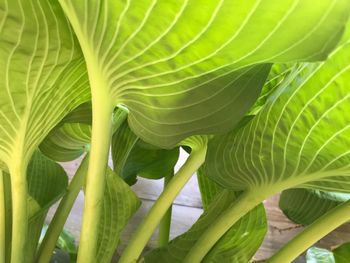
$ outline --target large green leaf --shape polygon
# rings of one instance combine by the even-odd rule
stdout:
[[[253,210],[239,221],[221,238],[204,259],[203,262],[248,262],[257,250],[265,236],[267,230],[267,226],[264,207],[260,205]],[[213,200],[198,221],[192,226],[190,230],[171,241],[168,245],[151,251],[145,257],[145,262],[182,262],[186,255],[201,235],[217,218],[236,198],[237,194],[231,191],[223,190],[215,196]]]
[[[161,146],[168,147],[174,145],[189,135],[228,131],[237,123],[254,102],[266,77],[269,67],[262,65],[247,67],[257,63],[286,62],[301,60],[313,61],[324,59],[337,42],[348,17],[350,4],[347,0],[324,0],[315,5],[313,0],[296,1],[260,0],[239,1],[175,0],[166,1],[146,0],[142,1],[84,0],[75,1],[59,0],[77,35],[87,63],[93,96],[96,100],[96,107],[123,104],[130,110],[129,123],[134,132],[145,141]]]
[[[247,125],[240,129],[221,137],[214,138],[209,144],[207,160],[207,174],[223,186],[236,190],[241,190],[261,188],[266,189],[261,191],[255,190],[257,194],[269,194],[295,186],[313,188],[328,191],[350,191],[349,183],[350,143],[348,139],[350,135],[350,115],[344,113],[349,111],[350,93],[349,85],[350,73],[350,44],[347,43],[337,49],[326,62],[321,63],[317,67],[304,65],[304,70],[297,74],[293,82],[282,85],[269,100],[260,113]]]
[[[111,262],[112,257],[119,241],[120,235],[128,221],[140,206],[140,201],[128,185],[117,175],[110,169],[107,169],[106,184],[102,206],[102,214],[99,225],[98,249],[97,250],[96,262],[107,263]]]
[[[33,261],[42,228],[48,211],[51,205],[54,203],[64,194],[68,184],[68,178],[63,168],[58,164],[47,158],[38,151],[36,151],[31,160],[28,167],[27,177],[28,183],[28,191],[29,195],[28,200],[28,209],[29,223],[28,234],[29,238],[27,245],[26,259],[29,263]]]
[[[280,197],[279,205],[284,214],[290,219],[294,222],[304,225],[308,225],[312,223],[317,219],[335,207],[344,202],[350,199],[350,194],[345,194],[305,189],[289,189],[284,191],[283,191]]]
[[[42,0],[38,1],[17,0],[19,1],[1,1],[0,7],[2,11],[0,27],[0,104],[1,108],[0,115],[0,158],[11,170],[16,163],[27,163],[38,145],[55,125],[69,112],[83,102],[89,99],[90,94],[88,88],[85,64],[74,35],[60,7],[56,1]]]

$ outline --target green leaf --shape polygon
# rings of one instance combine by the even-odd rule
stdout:
[[[63,168],[58,164],[47,158],[38,151],[36,151],[33,156],[31,161],[29,164],[27,173],[28,189],[29,196],[28,197],[28,209],[29,223],[28,234],[29,238],[27,244],[26,260],[31,263],[36,253],[37,246],[46,215],[50,207],[64,194],[68,184],[68,178]]]
[[[349,111],[350,99],[350,91],[348,87],[350,76],[350,43],[339,47],[327,60],[316,67],[305,64],[302,71],[296,74],[294,80],[286,85],[282,84],[256,117],[244,127],[223,136],[214,138],[209,144],[206,167],[208,176],[223,186],[238,191],[248,189],[264,196],[292,187],[299,187],[314,188],[327,191],[350,192],[349,168],[350,158],[350,143],[348,139],[350,135],[350,116],[343,113]]]
[[[283,191],[280,197],[279,205],[284,214],[290,219],[294,222],[300,224],[304,225],[308,225],[312,223],[317,219],[335,207],[344,202],[350,199],[350,195],[346,194],[327,192],[305,189],[289,189],[284,191]]]
[[[334,263],[336,262],[332,253],[326,249],[319,248],[315,247],[311,247],[307,252],[306,257],[306,262],[309,263]]]
[[[58,238],[55,251],[54,251],[50,262],[52,261],[61,259],[61,257],[66,260],[66,255],[68,255],[68,260],[69,260],[70,257],[70,261],[62,261],[58,261],[58,263],[62,262],[63,263],[76,262],[77,254],[77,248],[75,244],[75,239],[73,235],[68,231],[64,228]],[[48,227],[45,223],[41,230],[41,233],[39,243],[41,243],[43,239],[46,234]],[[65,252],[64,254],[60,255],[60,253],[56,253],[59,251],[61,252]]]
[[[138,176],[150,179],[159,179],[173,173],[174,167],[178,159],[179,152],[179,148],[177,147],[170,150],[161,149],[144,142],[137,137],[130,129],[127,123],[125,121],[112,137],[112,155],[115,172],[121,174],[122,178],[130,185],[134,184],[137,180],[136,177]]]
[[[20,0],[16,1],[0,1],[1,14],[0,23],[0,138],[0,162],[5,163],[11,177],[12,201],[13,205],[12,210],[13,216],[12,233],[22,233],[22,235],[12,235],[11,248],[11,261],[24,262],[25,243],[27,239],[28,226],[26,220],[27,216],[26,197],[27,193],[26,176],[26,169],[33,153],[52,128],[56,126],[62,118],[79,105],[91,99],[90,95],[85,63],[78,43],[62,10],[57,1],[39,0]]]
[[[66,230],[64,228],[62,232],[60,235],[58,240],[57,241],[57,247],[63,251],[67,252],[69,255],[72,261],[74,262],[76,261],[77,253],[77,248],[75,244],[75,240],[73,235]]]
[[[144,143],[139,140],[131,151],[123,170],[122,177],[127,180],[130,178],[138,176],[150,179],[159,179],[173,173],[174,167],[178,159],[179,152],[179,148],[175,148],[171,150],[167,150],[156,148],[146,148]]]
[[[64,194],[68,184],[68,178],[65,171],[60,165],[49,159],[42,154],[38,151],[34,154],[30,163],[29,163],[27,175],[29,197],[28,201],[29,219],[31,220],[45,211],[54,203]]]
[[[334,257],[335,259],[335,263],[346,263],[349,261],[350,255],[350,243],[345,243],[333,250]]]
[[[164,147],[174,146],[183,139],[194,134],[206,134],[227,131],[233,128],[255,101],[266,78],[269,69],[268,65],[250,66],[254,64],[276,62],[312,61],[324,59],[336,44],[340,37],[349,13],[350,3],[345,0],[326,0],[315,5],[313,0],[302,1],[292,0],[287,1],[267,0],[234,1],[176,0],[158,2],[154,0],[139,1],[85,0],[74,1],[60,0],[61,5],[72,25],[81,45],[86,61],[92,86],[92,96],[96,98],[102,97],[109,101],[105,103],[101,100],[99,106],[124,104],[130,111],[129,124],[133,131],[144,141]]]
[[[206,256],[202,262],[248,262],[254,254],[264,239],[267,229],[267,225],[265,211],[263,205],[259,205],[234,225],[216,244]],[[238,194],[231,191],[223,190],[215,196],[215,197],[198,221],[192,226],[190,230],[171,241],[168,245],[161,248],[155,249],[145,255],[145,262],[181,262],[203,232],[216,220],[218,216],[228,208],[236,198]]]
[[[49,1],[45,0],[35,1],[20,0],[14,2],[2,1],[0,8],[3,12],[2,17],[2,31],[0,35],[0,88],[0,158],[11,170],[15,162],[24,163],[28,162],[33,152],[53,127],[68,113],[82,103],[89,100],[90,96],[85,65],[79,46],[60,7],[56,1]]]
[[[51,131],[49,134],[41,144],[40,149],[45,155],[54,160],[62,162],[71,161],[76,159],[88,151],[90,146],[91,129],[91,125],[79,123],[65,123],[62,125],[60,125]]]
[[[269,74],[266,82],[263,87],[262,91],[259,97],[255,103],[247,114],[248,115],[256,115],[262,108],[265,104],[267,100],[275,91],[280,85],[282,82],[286,81],[291,74],[296,70],[297,70],[299,66],[294,63],[291,63],[287,64],[275,64],[273,65]]]
[[[102,213],[99,225],[98,247],[97,251],[96,260],[102,263],[107,263],[111,262],[112,257],[119,241],[120,235],[128,221],[140,206],[140,201],[128,185],[116,174],[111,169],[107,169],[106,180],[106,184],[102,206]]]
[[[139,139],[131,130],[128,125],[127,122],[123,122],[119,129],[113,134],[111,146],[114,171],[118,174],[122,175],[123,174],[123,170],[126,164],[127,159],[135,145]]]
[[[217,194],[221,192],[224,188],[223,188],[214,181],[206,176],[205,173],[203,166],[197,171],[197,177],[199,188],[200,189],[202,204],[205,211],[208,207]]]

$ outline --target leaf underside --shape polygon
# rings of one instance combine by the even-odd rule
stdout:
[[[349,81],[350,77],[350,45],[347,43],[337,48],[327,60],[316,67],[306,64],[299,68],[294,80],[286,85],[282,84],[257,116],[243,128],[230,133],[224,136],[214,138],[209,144],[207,168],[207,174],[222,186],[237,190],[251,189],[271,186],[277,191],[296,186],[329,191],[350,192],[349,168],[350,158],[350,143],[348,139],[350,135],[350,115],[343,113],[349,111],[350,97]]]
[[[228,1],[222,0],[209,1],[203,0],[174,0],[166,1],[146,0],[142,1],[128,0],[124,1],[102,0],[89,1],[85,0],[72,1],[60,0],[60,4],[71,23],[84,53],[91,81],[98,79],[102,82],[91,86],[93,96],[104,93],[108,95],[113,105],[122,104],[129,109],[129,124],[136,135],[145,141],[163,147],[171,147],[190,135],[214,133],[228,131],[233,128],[255,101],[268,74],[269,66],[263,63],[279,62],[312,61],[325,59],[327,55],[337,43],[349,14],[350,4],[347,0],[326,0],[315,5],[313,0],[302,1],[292,0],[285,1],[271,0]],[[108,107],[103,102],[94,107]]]

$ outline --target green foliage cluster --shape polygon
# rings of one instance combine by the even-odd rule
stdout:
[[[64,250],[78,263],[111,262],[120,241],[120,234],[142,203],[131,188],[139,176],[152,180],[164,178],[164,191],[136,230],[119,259],[121,263],[138,262],[250,262],[267,234],[267,222],[263,200],[282,191],[280,207],[290,219],[308,227],[266,261],[278,263],[291,262],[326,234],[350,220],[350,64],[350,27],[348,23],[350,4],[349,0],[163,0],[0,0],[0,263],[49,262],[54,251]],[[185,233],[169,241],[172,203],[183,187],[197,171],[204,212],[196,223]],[[84,191],[84,211],[78,255],[69,235],[62,230],[80,190]],[[314,247],[307,251],[307,262],[349,262],[349,243],[330,251]],[[72,161],[82,157],[81,163],[70,183],[59,162]],[[159,247],[142,254],[151,235],[160,223]],[[46,231],[40,236],[47,212],[60,199],[58,208]],[[174,169],[181,147],[190,154],[185,163],[174,175]],[[113,167],[107,166],[110,153],[113,160]]]

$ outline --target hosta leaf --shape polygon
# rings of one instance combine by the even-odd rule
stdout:
[[[313,61],[323,59],[335,45],[339,38],[349,13],[350,3],[346,0],[326,0],[315,5],[313,0],[302,1],[292,0],[285,1],[269,0],[232,1],[218,0],[212,1],[200,0],[166,1],[146,0],[142,1],[84,0],[75,1],[59,0],[77,35],[86,60],[92,85],[92,92],[97,98],[103,96],[113,105],[123,104],[130,110],[129,121],[132,130],[145,141],[164,147],[170,147],[192,134],[204,134],[231,130],[255,101],[268,72],[269,66],[260,65],[252,67],[247,67],[257,63],[286,62],[301,60]]]
[[[298,185],[304,187],[311,187],[327,191],[350,191],[349,167],[350,159],[349,151],[350,143],[348,139],[350,135],[350,115],[343,114],[349,110],[350,94],[349,84],[350,74],[350,44],[347,43],[336,50],[327,61],[320,64],[316,67],[305,65],[302,74],[297,74],[295,80],[286,86],[282,85],[257,116],[243,128],[221,137],[217,137],[210,141],[207,159],[207,174],[223,186],[237,190],[252,189],[265,187],[265,192],[277,192]]]
[[[36,151],[32,158],[31,162],[29,164],[27,173],[28,189],[29,196],[28,199],[28,210],[29,222],[28,235],[30,238],[28,241],[26,249],[27,249],[26,258],[28,262],[32,262],[37,246],[46,215],[50,206],[60,198],[64,193],[68,184],[68,178],[63,168],[58,164],[47,158],[38,151]]]
[[[57,161],[70,161],[75,159],[90,150],[92,115],[91,103],[84,103],[71,112],[52,130],[41,144],[39,149],[47,156]],[[115,132],[123,122],[127,115],[124,110],[119,108],[115,110],[113,118],[113,128]]]
[[[266,102],[269,96],[271,96],[274,92],[280,85],[282,82],[287,81],[286,79],[294,72],[298,69],[299,65],[297,65],[294,63],[291,63],[287,64],[274,64],[272,67],[265,84],[264,85],[261,93],[259,97],[247,114],[248,115],[256,115],[261,109]]]
[[[173,169],[178,159],[179,151],[178,147],[170,150],[161,149],[146,143],[139,139],[130,129],[126,121],[124,122],[118,130],[114,133],[112,140],[112,155],[114,166],[114,170],[130,185],[136,183],[136,177],[139,176],[151,179],[159,179],[173,173]]]
[[[96,259],[102,263],[109,263],[117,246],[122,230],[130,218],[136,211],[140,205],[140,202],[129,186],[117,175],[110,169],[107,169],[106,184],[102,207],[102,214],[99,225],[99,229],[98,246]]]
[[[284,214],[290,219],[294,222],[300,224],[304,225],[308,225],[312,223],[317,219],[335,207],[344,202],[350,199],[350,195],[346,194],[327,192],[305,189],[289,189],[284,191],[283,191],[280,197],[279,205]]]
[[[214,181],[211,179],[205,176],[205,172],[203,166],[197,171],[197,175],[198,183],[201,195],[202,204],[204,209],[206,210],[211,202],[215,197],[217,194],[221,192],[224,188],[223,188]]]
[[[248,262],[254,254],[262,242],[267,230],[267,226],[264,207],[259,205],[234,225],[216,244],[203,260],[203,262]],[[217,194],[207,209],[195,224],[191,228],[190,230],[171,241],[168,245],[151,251],[145,257],[145,262],[181,262],[200,236],[217,218],[236,198],[237,194],[231,191],[224,190]]]
[[[249,213],[244,219],[233,226],[231,228],[212,249],[207,256],[207,261],[214,262],[226,261],[235,262],[248,262],[260,246],[267,231],[267,222],[263,206],[260,205]],[[220,186],[214,181],[209,178],[205,175],[205,170],[202,166],[198,171],[198,181],[202,199],[204,210],[208,210],[212,201],[225,189]],[[240,242],[249,242],[249,245],[244,247],[243,246],[239,248],[239,252],[237,252],[237,247]],[[247,218],[253,220],[253,223],[248,221]],[[259,227],[253,227],[254,222]],[[247,240],[242,241],[246,236]],[[259,217],[259,219],[253,217],[255,216]],[[236,193],[236,197],[240,194]],[[243,226],[243,228],[241,224],[247,224]]]
[[[91,132],[91,125],[80,123],[65,123],[52,130],[42,143],[40,145],[40,150],[47,156],[56,161],[65,162],[74,160],[85,153],[89,148]]]
[[[126,161],[132,150],[139,139],[131,130],[128,125],[127,122],[123,122],[123,123],[117,131],[113,134],[111,147],[112,149],[112,155],[114,170],[116,173],[122,175],[124,167],[125,167]]]
[[[0,115],[0,159],[6,163],[11,171],[14,162],[28,162],[31,155],[52,128],[69,112],[83,102],[89,99],[89,93],[85,65],[78,45],[66,19],[57,2],[44,0],[36,1],[18,0],[20,1],[1,1],[0,6],[2,13],[1,19],[0,50],[0,104],[1,108]]]
[[[349,261],[350,255],[350,243],[346,243],[342,245],[333,250],[334,257],[335,259],[335,263],[347,263]]]

